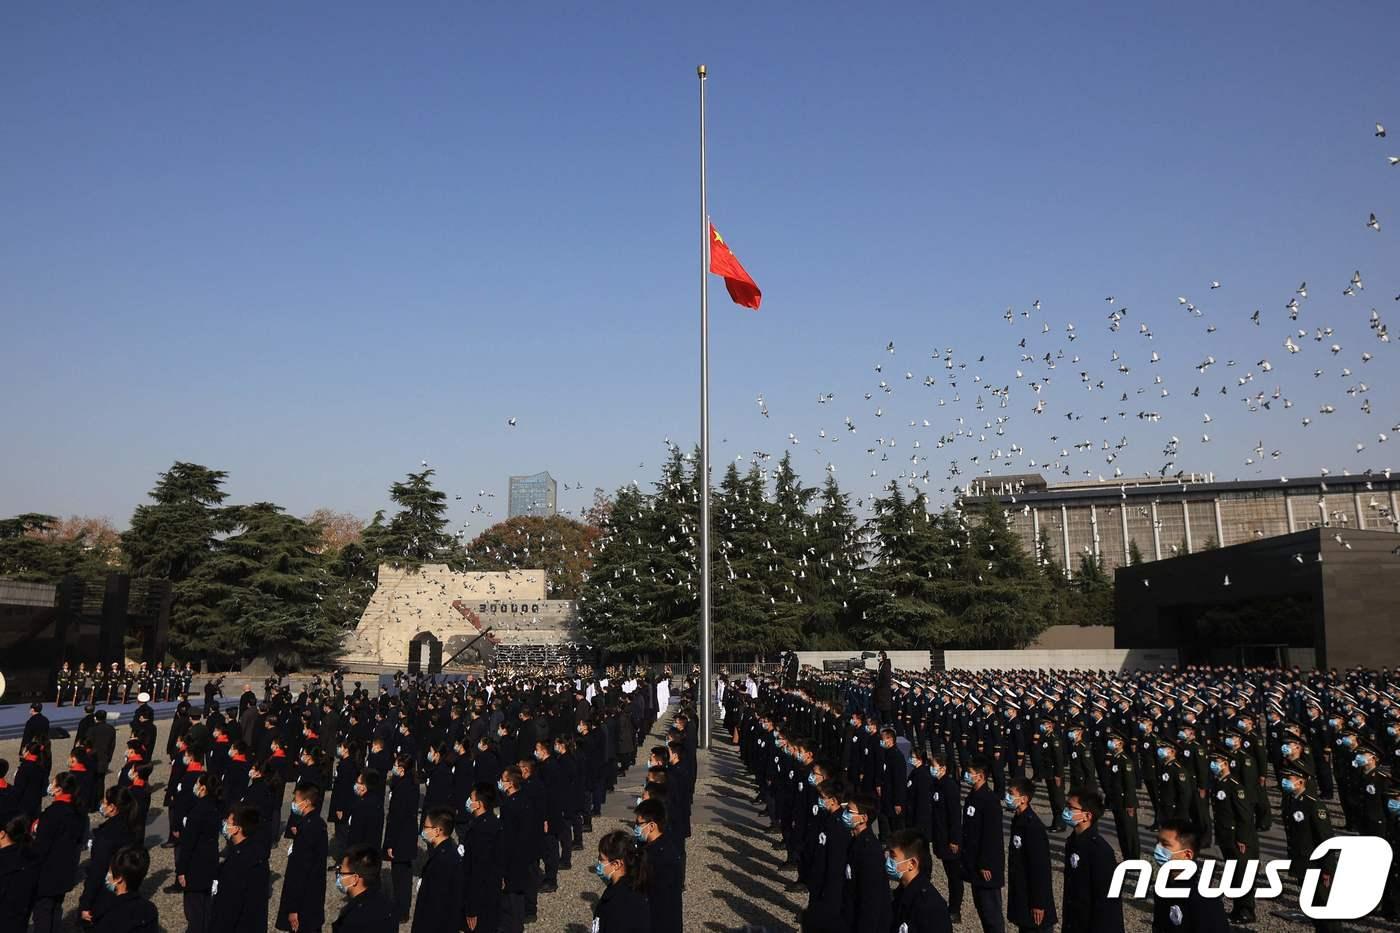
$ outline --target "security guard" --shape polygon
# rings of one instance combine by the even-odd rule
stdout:
[[[1121,735],[1110,732],[1106,737],[1106,746],[1109,756],[1108,782],[1105,788],[1106,803],[1114,814],[1120,852],[1125,859],[1138,859],[1142,856],[1137,819],[1138,798],[1137,793],[1137,772],[1125,738]]]
[[[1066,827],[1056,816],[1063,808],[1065,801],[1065,778],[1066,756],[1065,749],[1054,720],[1048,715],[1038,723],[1034,747],[1039,779],[1044,780],[1052,817],[1049,832],[1056,833],[1066,831]]]
[[[1098,825],[1104,811],[1103,801],[1097,791],[1072,789],[1061,818],[1072,831],[1065,844],[1065,871],[1062,918],[1062,933],[1123,933],[1122,900],[1108,898],[1108,892],[1116,862],[1112,848],[1099,834]]]
[[[892,834],[886,853],[885,875],[896,883],[891,906],[892,921],[889,928],[904,933],[953,933],[946,902],[930,883],[928,865],[930,856],[926,839],[913,831],[903,830]]]
[[[1354,755],[1353,762],[1358,772],[1357,786],[1359,803],[1357,814],[1358,834],[1385,837],[1387,825],[1386,801],[1389,793],[1389,783],[1384,773],[1377,767],[1381,756],[1375,748],[1368,746],[1360,746]]]
[[[1231,753],[1221,746],[1210,757],[1209,768],[1212,776],[1210,798],[1212,806],[1216,839],[1226,864],[1259,859],[1259,840],[1254,821],[1254,810],[1248,794],[1231,770]],[[1248,924],[1255,920],[1254,896],[1252,890],[1248,894],[1235,900],[1230,919],[1237,924]],[[1233,875],[1237,879],[1241,877],[1241,870],[1236,868]]]
[[[1154,900],[1153,933],[1173,933],[1178,930],[1200,933],[1228,933],[1230,928],[1221,898],[1203,896],[1196,885],[1190,885],[1190,894],[1183,898],[1167,898],[1159,896]],[[1198,838],[1196,826],[1189,820],[1165,820],[1159,828],[1153,858],[1160,866],[1178,860],[1194,861],[1198,854]]]
[[[1212,808],[1209,799],[1210,776],[1208,757],[1198,740],[1195,725],[1184,722],[1177,731],[1180,764],[1187,772],[1193,786],[1188,808],[1190,818],[1198,829],[1196,843],[1201,849],[1208,848],[1212,843],[1211,813]]]

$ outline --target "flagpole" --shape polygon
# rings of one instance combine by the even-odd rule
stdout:
[[[699,471],[701,495],[700,537],[701,595],[700,641],[701,675],[698,693],[700,708],[698,744],[702,748],[709,749],[711,726],[712,659],[711,654],[710,523],[709,380],[708,319],[709,223],[707,209],[706,167],[706,66],[702,64],[697,67],[699,82],[700,135],[700,208],[701,242],[700,295],[701,327],[700,387],[701,403],[700,458]]]

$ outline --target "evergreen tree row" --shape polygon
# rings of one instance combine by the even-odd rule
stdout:
[[[803,486],[786,455],[770,476],[755,464],[742,473],[730,462],[711,495],[711,569],[712,641],[716,656],[743,659],[773,654],[784,649],[967,648],[1025,647],[1050,623],[1106,624],[1110,622],[1112,585],[1098,567],[1086,567],[1086,582],[1069,584],[1050,562],[1035,559],[1010,529],[1007,514],[996,504],[932,513],[923,494],[892,485],[874,500],[870,519],[860,522],[832,473],[820,488]],[[616,492],[578,607],[584,637],[616,653],[676,655],[697,650],[700,604],[698,456],[686,457],[674,446],[651,492],[630,485]]]

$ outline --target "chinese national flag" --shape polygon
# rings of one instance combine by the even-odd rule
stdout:
[[[761,292],[757,285],[728,247],[712,223],[709,225],[710,243],[710,258],[709,271],[724,278],[727,290],[733,301],[742,306],[758,310],[761,302]]]

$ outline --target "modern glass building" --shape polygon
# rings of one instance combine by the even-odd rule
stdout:
[[[547,471],[531,475],[511,476],[509,480],[509,506],[508,517],[527,516],[547,517],[556,515],[557,483]]]

